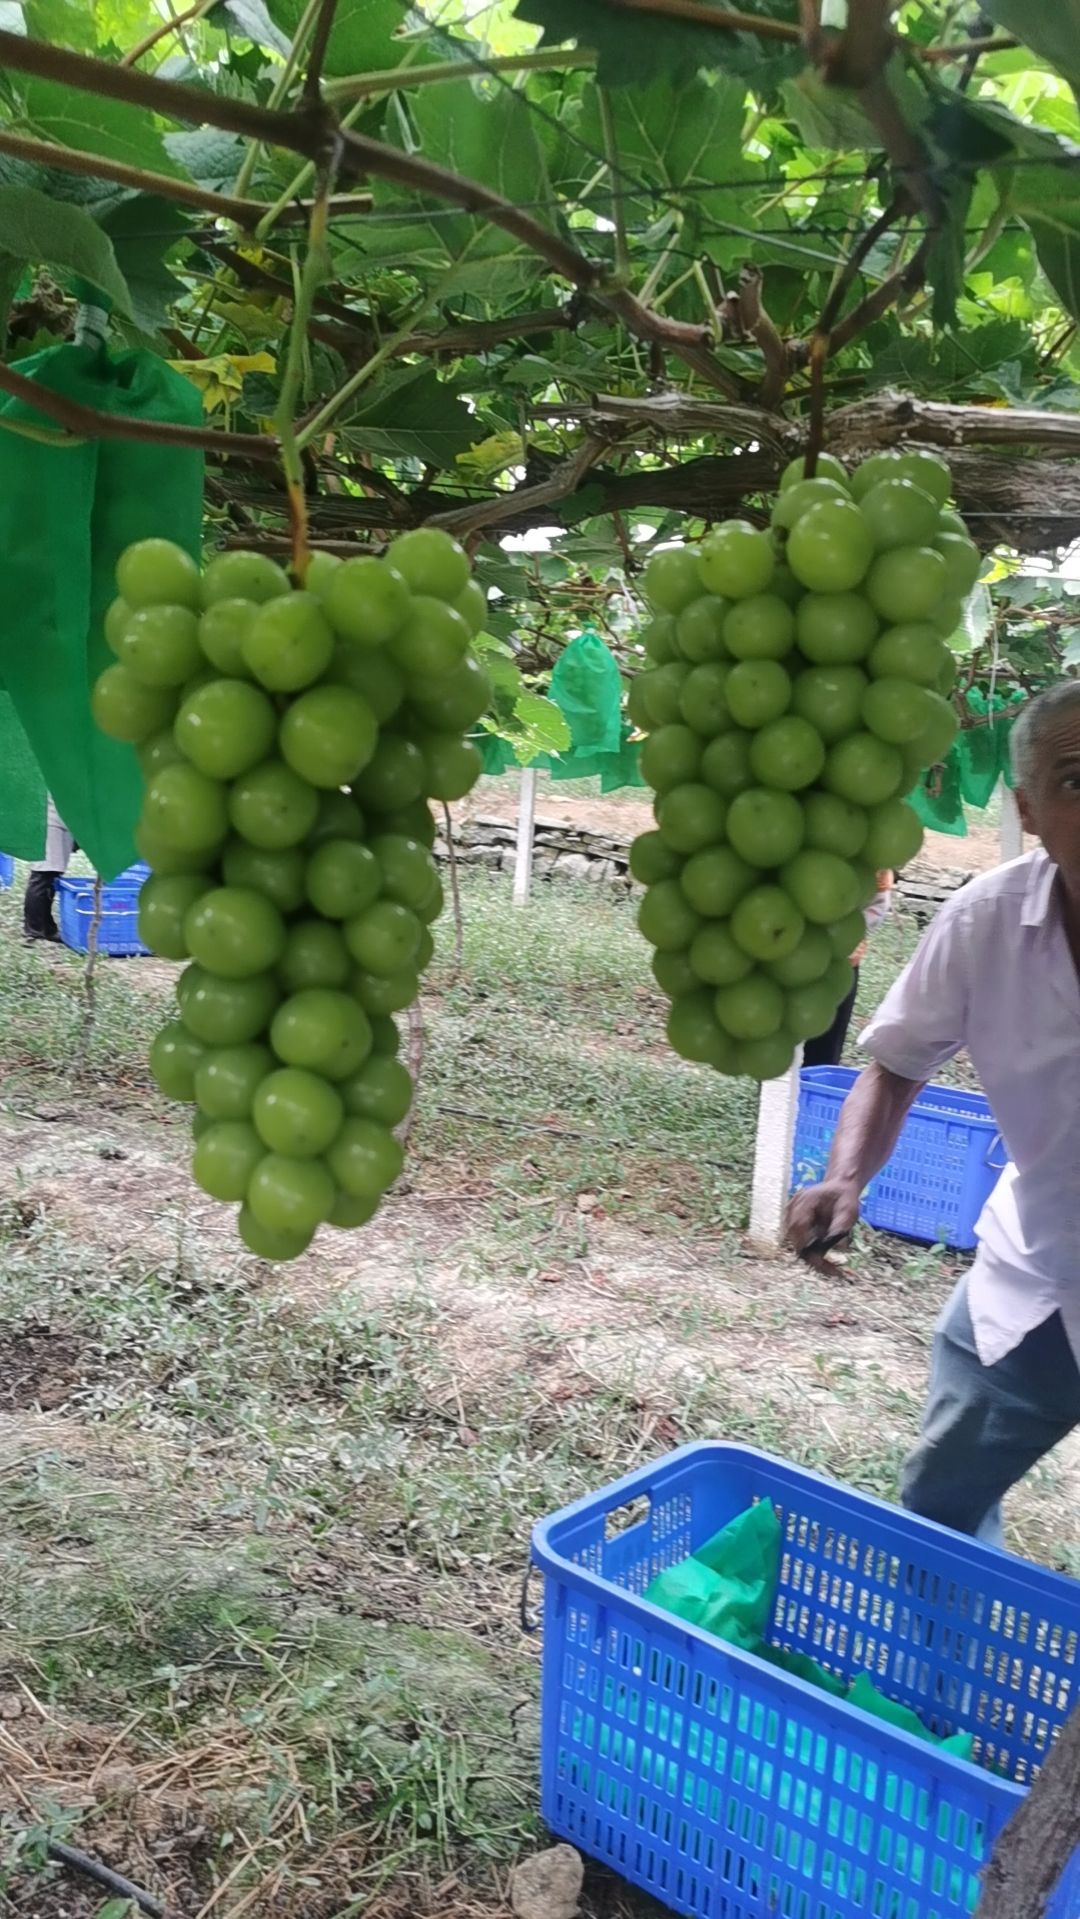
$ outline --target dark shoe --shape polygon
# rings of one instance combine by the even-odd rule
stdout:
[[[58,873],[47,871],[36,871],[29,874],[24,897],[23,919],[24,935],[29,940],[44,940],[54,944],[60,941],[53,915],[53,909]]]

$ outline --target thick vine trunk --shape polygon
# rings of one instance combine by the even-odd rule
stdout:
[[[1047,1903],[1075,1849],[1080,1845],[1080,1707],[1076,1708],[1051,1750],[1034,1785],[1002,1832],[984,1877],[984,1888],[973,1919],[1043,1919]]]
[[[321,543],[346,552],[370,531],[394,531],[460,513],[478,531],[489,522],[503,533],[518,533],[558,520],[566,529],[583,519],[644,507],[662,507],[688,515],[720,519],[739,512],[755,518],[752,496],[773,491],[784,460],[780,452],[762,451],[704,456],[673,465],[649,468],[636,465],[623,472],[596,464],[582,483],[564,493],[523,488],[520,503],[506,492],[489,495],[490,516],[484,513],[484,501],[451,489],[420,489],[386,498],[327,495],[309,501],[312,529]],[[949,452],[957,500],[983,550],[1001,541],[1024,553],[1047,554],[1080,538],[1080,461],[1045,459],[963,449]],[[231,461],[220,496],[224,503],[272,511],[283,507],[280,493],[239,471],[239,462]],[[247,532],[237,543],[252,544]]]

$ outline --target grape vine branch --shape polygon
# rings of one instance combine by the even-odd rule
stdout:
[[[31,114],[0,130],[0,153],[34,168],[109,182],[208,217],[190,238],[257,300],[276,299],[287,334],[281,365],[291,382],[299,369],[308,412],[295,423],[296,447],[309,449],[307,487],[276,490],[268,471],[282,456],[280,386],[254,431],[185,429],[226,470],[236,518],[242,493],[258,517],[302,504],[319,538],[348,551],[349,539],[438,519],[482,545],[485,532],[522,531],[557,517],[569,531],[590,513],[615,514],[636,505],[709,517],[738,505],[754,514],[753,489],[772,480],[776,467],[751,446],[783,452],[852,438],[841,401],[867,362],[863,339],[905,332],[921,305],[912,298],[957,241],[941,224],[942,151],[930,151],[896,82],[896,53],[930,100],[943,98],[936,76],[950,60],[964,63],[956,100],[974,65],[1018,44],[1001,33],[921,45],[907,16],[880,3],[853,9],[844,32],[820,31],[808,0],[797,25],[769,0],[755,16],[679,0],[597,0],[574,45],[482,50],[433,26],[430,33],[458,57],[431,60],[432,47],[409,37],[399,64],[356,73],[324,57],[334,38],[318,0],[295,9],[291,44],[261,89],[190,85],[137,66],[173,32],[188,52],[208,13],[199,3],[152,27],[121,61],[0,32],[0,56],[14,85],[21,74],[246,142],[241,165],[223,177],[195,180],[42,138]],[[668,33],[709,27],[720,65],[755,37],[764,60],[793,57],[801,36],[816,66],[826,120],[835,94],[844,133],[853,98],[885,158],[855,169],[826,152],[813,174],[794,169],[790,184],[816,179],[814,210],[844,181],[844,220],[819,232],[847,235],[843,251],[762,236],[764,265],[753,260],[756,223],[728,228],[739,290],[728,295],[694,196],[717,189],[669,170],[646,203],[656,240],[644,258],[640,177],[644,161],[626,109],[627,91],[608,77],[611,21],[635,13],[655,21],[658,54]],[[513,476],[457,471],[453,457],[398,479],[353,450],[352,420],[366,392],[382,393],[401,368],[464,369],[498,386],[498,368],[533,350],[537,369],[561,367],[573,401],[556,421],[550,388],[519,408],[524,470]],[[599,116],[587,133],[563,133],[593,172],[564,196],[504,188],[501,165],[479,178],[445,163],[476,148],[376,136],[375,104],[391,97],[384,128],[394,129],[400,104],[460,100],[474,82],[484,87],[487,113],[509,103],[555,126],[547,100],[595,101]],[[402,207],[403,231],[426,218],[437,237],[461,214],[508,236],[555,295],[514,312],[514,300],[453,298],[461,273],[426,274],[403,302],[356,298],[354,276],[341,270],[341,239],[363,253]],[[952,434],[965,506],[984,512],[983,532],[1013,527],[1016,545],[1043,552],[1080,524],[1077,490],[1068,467],[1048,490],[1038,450],[1065,451],[1062,416],[1044,401],[1022,412],[1024,451],[1009,461],[965,449],[996,443],[981,431],[987,408],[972,404]],[[0,381],[73,436],[138,434],[169,441],[171,432],[68,408],[0,371]],[[319,205],[331,258],[297,328],[294,305],[305,278],[289,236]],[[583,370],[602,331],[622,399],[643,416],[598,419],[595,396],[612,383]],[[721,447],[675,463],[669,442],[693,437],[661,415],[665,402],[700,411],[701,431]],[[269,203],[256,196],[261,157],[273,149],[294,153],[304,166]],[[1004,189],[968,257],[971,267],[1000,250],[1015,221]],[[858,450],[923,432],[922,415],[863,417]],[[1045,380],[1070,349],[1076,322],[1058,326],[1040,364]],[[805,295],[794,307],[785,292],[785,256],[808,261]],[[363,190],[310,194],[333,152],[336,174]],[[174,323],[165,335],[192,365],[206,349]],[[742,417],[710,416],[709,390]],[[1063,147],[1045,160],[1064,172],[1076,162]],[[602,211],[613,239],[574,209]],[[210,280],[201,315],[211,315],[221,278]],[[319,347],[341,368],[329,390]],[[621,537],[620,553],[633,573],[636,550]],[[437,105],[431,125],[460,110]],[[1020,150],[1018,168],[1040,158]]]
[[[328,141],[333,140],[337,170],[374,176],[443,199],[470,213],[481,213],[544,260],[551,269],[606,309],[638,339],[672,353],[708,383],[736,398],[741,388],[713,355],[711,328],[669,319],[644,304],[625,284],[625,259],[614,275],[503,196],[451,170],[337,125],[318,89],[318,78],[329,25],[317,53],[315,92],[306,82],[301,106],[292,113],[230,100],[209,99],[195,88],[0,32],[0,63],[133,104],[148,106],[195,123],[203,122],[297,152],[318,165],[325,165]],[[911,172],[922,151],[896,128],[887,89],[876,75],[864,91],[874,90],[875,110],[896,150],[894,158]],[[917,253],[905,275],[896,277],[895,294],[917,282],[923,256]],[[814,348],[813,366],[822,365],[828,344]],[[877,57],[883,58],[888,49],[887,36],[879,35]],[[811,425],[810,462],[821,427]],[[843,73],[843,62],[833,54],[829,72]],[[874,315],[883,307],[880,292]],[[614,174],[611,150],[607,165]]]
[[[511,201],[477,181],[354,131],[341,131],[318,83],[333,14],[320,10],[317,42],[300,104],[292,111],[210,96],[200,89],[0,31],[0,61],[12,68],[248,138],[294,151],[324,169],[331,140],[338,172],[377,177],[485,217],[537,255],[596,310],[604,310],[655,353],[672,353],[694,374],[734,399],[744,397],[742,383],[715,356],[715,326],[667,317],[626,286],[626,243],[618,240],[615,274]],[[825,429],[824,362],[920,284],[933,240],[937,202],[927,179],[924,150],[899,117],[880,69],[893,43],[887,27],[888,10],[874,0],[824,52],[814,36],[826,80],[860,80],[861,97],[904,181],[895,199],[856,243],[834,283],[810,344],[811,390],[808,455],[812,466]],[[559,478],[443,515],[444,522],[474,531],[570,496],[601,449],[590,445],[561,466]],[[927,215],[927,229],[907,264],[896,268],[841,320],[842,303],[872,250],[911,201]],[[249,230],[261,203],[199,189],[135,168],[100,162],[102,176],[178,199]],[[141,433],[165,440],[181,435],[217,454],[260,461],[277,458],[281,449],[268,437],[148,426]],[[762,307],[759,282],[750,330],[773,353],[759,395],[770,409],[780,402],[789,355]],[[73,432],[136,436],[135,424],[60,407],[50,395],[37,395],[39,410]],[[787,39],[796,31],[784,23],[733,14],[722,19],[709,7],[710,24]],[[0,132],[0,149],[40,158],[49,144]],[[620,210],[621,188],[609,108],[606,122],[607,164]],[[324,191],[306,211],[323,235],[333,206]],[[406,327],[389,352],[433,350],[438,341],[417,342]],[[317,274],[302,288],[304,331],[312,324]],[[295,520],[302,493],[293,479],[287,488]],[[62,164],[89,171],[87,157],[66,154]],[[348,83],[354,97],[364,97],[364,75]],[[287,361],[287,377],[294,386],[297,362]],[[997,42],[964,44],[984,52]],[[373,89],[389,76],[368,76]],[[24,400],[35,397],[10,383]]]

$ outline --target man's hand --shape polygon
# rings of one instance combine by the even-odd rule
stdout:
[[[858,1217],[861,1188],[851,1181],[833,1178],[813,1187],[806,1188],[795,1194],[789,1204],[786,1225],[786,1239],[796,1252],[818,1270],[828,1272],[830,1268],[824,1259],[824,1243],[845,1237],[852,1229]]]

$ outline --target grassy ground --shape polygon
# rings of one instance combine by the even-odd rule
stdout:
[[[100,966],[94,1029],[86,1041],[80,962],[18,944],[16,901],[0,899],[0,1748],[0,1911],[43,1919],[122,1915],[44,1864],[48,1838],[71,1838],[158,1891],[181,1919],[335,1919],[505,1912],[507,1867],[541,1840],[535,1809],[538,1647],[518,1629],[518,1598],[532,1520],[689,1436],[738,1436],[889,1495],[918,1416],[930,1326],[953,1269],[935,1254],[866,1236],[843,1280],[751,1258],[743,1243],[755,1111],[752,1091],[680,1065],[661,1045],[661,1011],[628,906],[566,888],[542,891],[526,914],[511,910],[505,883],[469,876],[464,975],[452,979],[446,930],[426,1008],[422,1090],[406,1181],[372,1226],[275,1271],[241,1253],[224,1212],[195,1194],[185,1174],[185,1125],[148,1088],[144,1053],[175,970],[150,960]],[[1080,1571],[1075,1454],[1062,1453],[1017,1497],[1015,1539],[1024,1550]],[[864,998],[876,999],[910,947],[914,930],[899,918],[879,935],[864,973]],[[639,1911],[603,1874],[589,1881],[590,1914]]]

